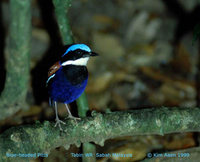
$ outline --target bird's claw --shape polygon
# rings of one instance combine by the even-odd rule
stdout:
[[[56,127],[58,125],[60,130],[63,131],[62,127],[61,126],[61,122],[62,124],[66,124],[66,123],[59,119],[55,119],[56,123],[54,127]]]
[[[76,123],[77,125],[77,120],[81,120],[81,118],[75,117],[71,115],[69,115],[68,118],[73,119]]]
[[[69,115],[68,118],[75,120],[81,120],[81,118],[78,118],[71,115]]]

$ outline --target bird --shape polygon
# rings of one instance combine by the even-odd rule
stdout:
[[[98,56],[98,54],[92,51],[90,47],[88,45],[84,44],[74,44],[67,46],[59,60],[59,61],[55,62],[49,69],[48,74],[48,78],[46,82],[47,90],[48,88],[49,100],[49,104],[54,106],[55,110],[56,119],[55,120],[56,122],[55,127],[58,126],[62,132],[62,129],[61,124],[66,124],[66,123],[59,119],[58,114],[57,102],[64,103],[68,113],[68,117],[76,120],[81,118],[74,117],[71,113],[69,109],[68,104],[69,104],[79,98],[80,96],[84,91],[86,87],[88,80],[88,71],[86,66],[88,61],[90,57],[97,56]]]

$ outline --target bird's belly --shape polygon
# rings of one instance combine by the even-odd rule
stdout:
[[[81,83],[76,85],[72,85],[69,81],[66,80],[66,78],[60,76],[55,78],[54,79],[49,88],[49,94],[52,100],[55,101],[65,103],[70,103],[77,99],[83,92],[87,84],[87,82],[88,78],[87,78]]]

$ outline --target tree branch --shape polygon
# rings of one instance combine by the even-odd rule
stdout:
[[[72,34],[69,23],[67,16],[67,11],[68,13],[69,8],[71,5],[71,0],[53,0],[53,3],[55,7],[56,19],[57,17],[58,24],[62,38],[64,44],[71,44],[73,43],[73,39]]]
[[[9,39],[7,47],[6,58],[7,63],[6,80],[5,87],[2,93],[0,100],[0,121],[11,115],[15,113],[20,109],[25,107],[25,101],[28,88],[29,75],[30,71],[29,65],[30,63],[29,59],[30,55],[30,49],[31,27],[31,14],[30,10],[31,0],[10,0],[10,18],[9,35]]]
[[[113,112],[105,114],[97,113],[92,111],[92,117],[83,118],[82,120],[77,123],[71,119],[66,121],[67,124],[62,128],[66,131],[60,134],[59,129],[55,128],[53,123],[46,121],[42,124],[41,123],[37,123],[33,125],[29,125],[14,127],[7,130],[0,136],[0,159],[3,160],[9,159],[6,157],[6,153],[13,153],[17,154],[22,153],[49,153],[51,149],[53,149],[59,146],[63,146],[67,149],[73,144],[80,146],[81,143],[90,142],[94,142],[99,145],[103,146],[105,140],[121,136],[127,136],[153,134],[162,135],[170,133],[181,132],[193,132],[200,131],[200,124],[199,120],[200,116],[200,108],[175,108],[177,107],[169,108],[164,107],[160,108],[143,109],[124,112]]]

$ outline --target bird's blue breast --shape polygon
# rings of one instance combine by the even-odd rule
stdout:
[[[84,79],[83,78],[80,82],[73,84],[72,83],[68,78],[67,80],[66,73],[63,69],[63,67],[56,72],[54,77],[53,77],[51,82],[49,83],[48,87],[48,91],[50,96],[52,100],[64,103],[70,103],[77,99],[83,92],[87,84],[88,79],[88,75],[86,75],[85,74]],[[74,76],[78,77],[77,78],[81,76],[75,76],[77,75],[75,72]],[[79,75],[81,75],[80,73]]]

